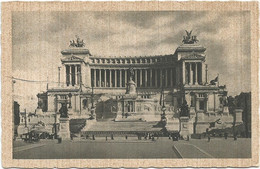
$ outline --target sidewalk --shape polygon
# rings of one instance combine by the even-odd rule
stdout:
[[[152,139],[148,139],[146,140],[143,138],[140,140],[139,141],[137,137],[128,137],[127,139],[124,137],[114,137],[114,140],[112,140],[110,136],[109,138],[108,136],[107,141],[105,137],[95,137],[95,140],[94,140],[91,138],[87,139],[83,138],[75,138],[72,140],[70,141],[75,142],[85,142],[92,143],[96,142],[113,143],[152,143],[156,142],[157,138],[156,137],[154,141],[152,141]]]
[[[42,143],[38,143],[36,144],[30,144],[22,146],[16,147],[13,149],[13,152],[17,152],[26,150],[38,147],[41,147],[47,144]]]

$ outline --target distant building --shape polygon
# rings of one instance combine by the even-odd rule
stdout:
[[[117,121],[134,122],[139,122],[148,123],[161,121],[162,109],[160,102],[163,99],[165,106],[165,116],[167,120],[166,130],[171,131],[180,131],[180,125],[181,107],[186,100],[188,107],[188,114],[187,129],[190,133],[200,133],[205,132],[212,122],[222,128],[233,126],[233,115],[230,114],[227,105],[227,92],[224,86],[218,86],[218,76],[213,80],[209,81],[208,76],[208,69],[205,63],[206,57],[206,48],[197,43],[197,38],[188,34],[184,37],[183,44],[178,47],[173,54],[152,56],[116,56],[104,57],[91,55],[90,51],[85,47],[83,40],[77,39],[77,42],[73,41],[68,49],[61,51],[61,65],[56,85],[49,84],[46,92],[38,95],[39,102],[37,111],[44,115],[57,113],[61,107],[60,103],[67,102],[69,110],[69,119],[90,119],[94,104],[96,123],[107,121],[104,124],[116,123]],[[242,123],[241,111],[237,113],[236,124]],[[88,126],[88,121],[84,130],[91,130]],[[131,92],[129,93],[128,87],[131,87]],[[163,88],[164,97],[161,98]],[[132,72],[128,71],[131,67]]]

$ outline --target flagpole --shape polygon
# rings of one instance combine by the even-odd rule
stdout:
[[[218,88],[219,86],[219,72],[218,74]]]

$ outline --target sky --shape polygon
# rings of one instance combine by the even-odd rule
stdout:
[[[58,74],[58,67],[60,64],[61,50],[68,49],[70,40],[74,40],[76,35],[83,39],[92,55],[107,56],[133,56],[173,54],[178,46],[182,44],[182,37],[186,34],[184,30],[192,30],[194,35],[196,35],[201,45],[207,48],[206,53],[206,63],[209,69],[209,80],[214,79],[219,73],[219,81],[220,85],[226,84],[229,95],[236,95],[242,92],[247,92],[251,90],[250,85],[251,78],[250,73],[251,68],[250,41],[250,13],[243,11],[225,11],[227,12],[207,11],[196,12],[188,11],[167,11],[133,12],[127,12],[13,12],[12,19],[12,49],[13,77],[37,81],[45,81],[41,83],[33,83],[17,81],[14,86],[15,99],[20,103],[22,112],[25,107],[29,111],[33,111],[37,106],[37,93],[45,91],[47,78],[49,82],[57,82]]]

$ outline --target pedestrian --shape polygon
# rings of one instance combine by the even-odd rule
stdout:
[[[106,142],[108,139],[106,135],[106,137]]]
[[[92,134],[92,139],[95,140],[95,136],[93,135]]]
[[[111,140],[114,140],[113,134],[111,134]]]
[[[210,142],[210,138],[211,139],[209,134],[208,137],[208,142]]]
[[[237,133],[235,133],[234,136],[234,141],[238,140],[237,139]]]
[[[125,137],[127,141],[128,137],[128,136],[126,135]]]
[[[225,139],[227,139],[228,135],[228,133],[226,131],[224,134]]]

